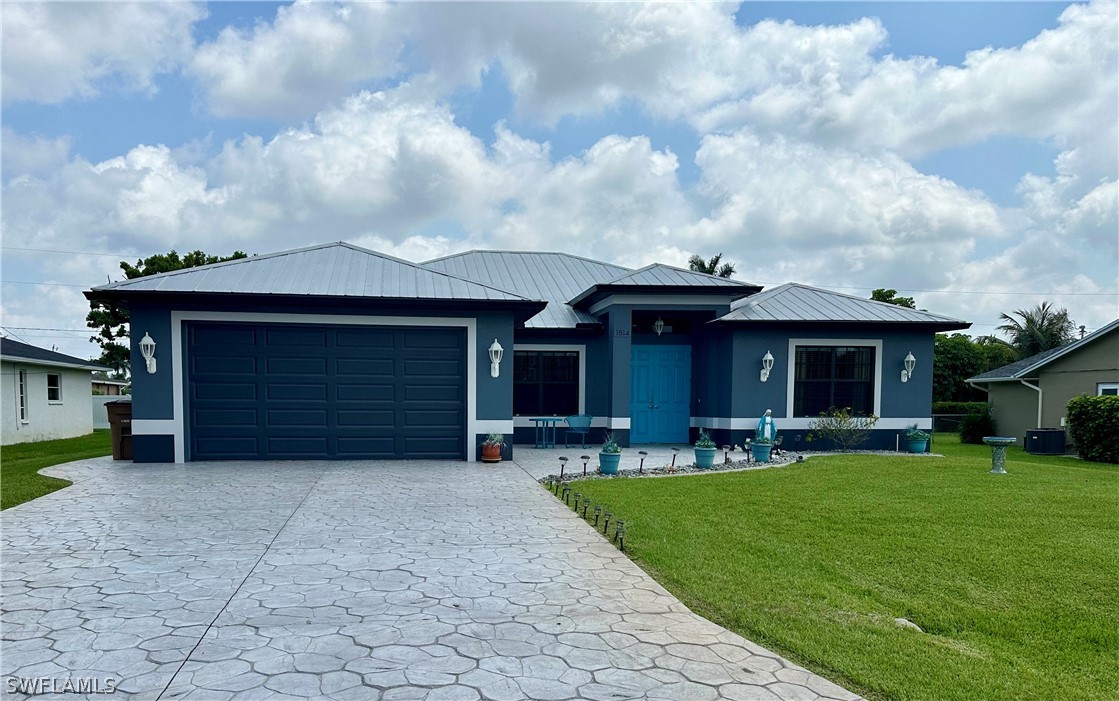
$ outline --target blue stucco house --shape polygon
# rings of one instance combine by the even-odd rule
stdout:
[[[764,411],[771,408],[787,447],[804,447],[809,422],[832,405],[881,416],[871,444],[890,448],[905,425],[931,426],[931,373],[934,333],[968,328],[964,321],[795,284],[770,289],[658,264],[635,270],[561,253],[473,251],[415,264],[344,243],[333,243],[109,284],[87,291],[87,297],[125,306],[130,310],[133,372],[133,453],[137,463],[234,459],[409,458],[476,459],[482,437],[491,431],[514,435],[513,443],[532,443],[532,417],[593,414],[593,434],[613,430],[623,444],[690,442],[699,428],[708,428],[719,443],[743,443]],[[154,344],[154,365],[148,369],[139,344],[146,335]],[[495,342],[505,351],[494,374],[488,352]],[[911,354],[917,362],[912,376],[903,382],[904,359]],[[772,358],[772,368],[763,379],[763,358]]]

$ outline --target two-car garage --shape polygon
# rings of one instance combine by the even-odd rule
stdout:
[[[466,458],[467,390],[466,332],[464,328],[189,322],[185,324],[187,442],[190,460],[329,459],[462,459]]]

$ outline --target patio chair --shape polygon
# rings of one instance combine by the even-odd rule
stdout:
[[[580,447],[585,448],[585,440],[591,426],[593,416],[584,414],[567,416],[565,420],[568,428],[565,432],[565,447],[568,447],[569,440],[572,434],[577,434],[580,439]]]

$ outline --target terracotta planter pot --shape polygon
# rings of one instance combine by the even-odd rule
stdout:
[[[482,461],[488,463],[494,463],[501,462],[502,458],[502,445],[482,445]]]

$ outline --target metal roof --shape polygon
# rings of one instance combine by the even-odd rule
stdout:
[[[758,287],[745,282],[694,271],[682,269],[659,263],[655,263],[616,278],[606,283],[612,286],[637,285],[661,285],[679,287]]]
[[[759,293],[736,303],[730,312],[716,320],[723,322],[858,322],[881,323],[915,323],[935,325],[942,330],[970,328],[969,322],[913,309],[830,291],[795,283],[787,283]]]
[[[979,382],[1008,381],[1022,379],[1030,376],[1045,365],[1092,342],[1119,328],[1119,318],[1082,338],[1058,348],[1047,350],[1029,357],[969,378],[965,382]]]
[[[485,301],[531,301],[526,297],[500,289],[342,242],[337,242],[300,249],[218,263],[114,283],[93,288],[94,296],[100,292],[221,293],[272,295],[291,295]]]
[[[634,272],[627,268],[564,253],[549,252],[494,251],[476,250],[435,259],[422,264],[425,268],[442,271],[504,289],[514,289],[533,298],[548,301],[547,308],[526,322],[526,328],[572,328],[580,324],[597,324],[597,320],[589,313],[574,309],[566,302],[585,288],[598,283],[603,283]]]
[[[69,367],[94,371],[108,371],[109,369],[93,362],[20,342],[4,337],[0,337],[0,359],[62,367]]]

